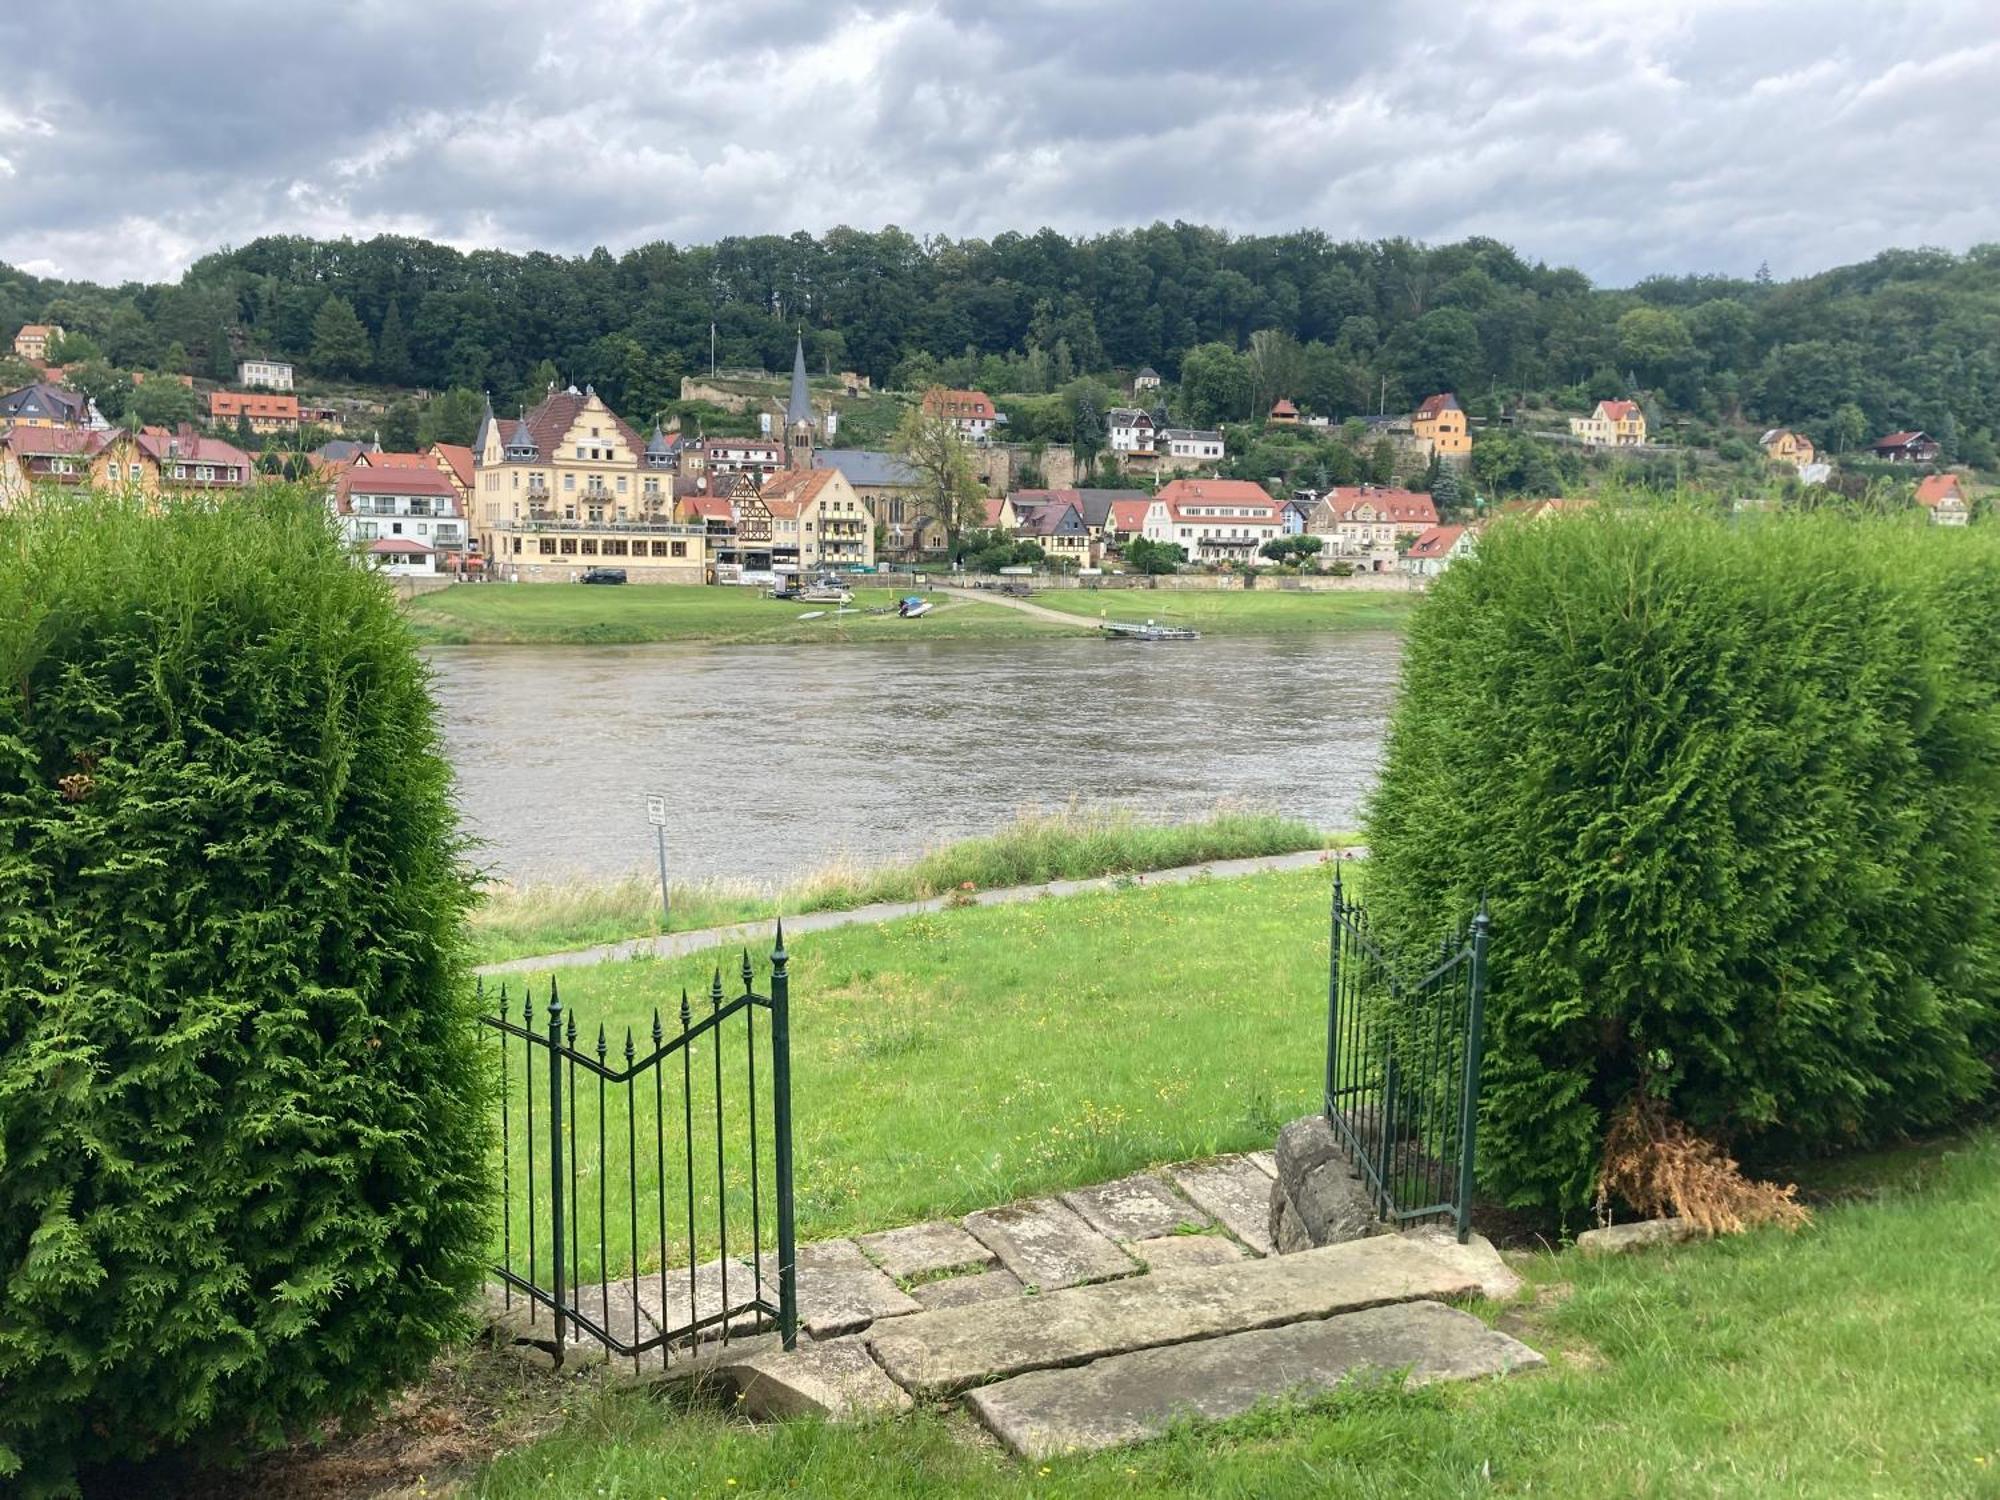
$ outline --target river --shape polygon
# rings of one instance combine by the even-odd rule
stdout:
[[[651,870],[656,853],[644,806],[648,791],[669,794],[668,857],[673,878],[783,878],[846,856],[872,863],[916,853],[935,842],[989,831],[1021,809],[1080,801],[1121,806],[1154,821],[1195,819],[1224,802],[1279,809],[1324,827],[1353,827],[1373,782],[1395,684],[1401,637],[1392,631],[1211,639],[1189,644],[1110,643],[1092,639],[910,643],[833,648],[640,646],[456,647],[430,651],[465,823],[483,867],[514,879]]]

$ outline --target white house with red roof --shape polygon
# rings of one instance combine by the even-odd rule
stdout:
[[[417,455],[419,463],[377,463],[348,470],[334,485],[331,498],[339,530],[359,556],[382,571],[397,576],[430,576],[463,571],[467,552],[467,523],[458,491],[450,478],[429,462],[427,456]]]
[[[1927,511],[1933,524],[1945,526],[1967,526],[1970,518],[1970,501],[1960,476],[1951,472],[1924,476],[1916,485],[1915,502]]]
[[[1571,434],[1586,447],[1627,447],[1644,445],[1647,440],[1647,425],[1644,411],[1635,400],[1605,400],[1598,403],[1589,417],[1570,417]]]
[[[1189,561],[1200,563],[1232,562],[1251,566],[1262,565],[1261,546],[1283,534],[1282,507],[1259,484],[1239,480],[1177,479],[1162,487],[1149,504],[1142,534],[1149,541],[1180,546]]]
[[[961,437],[973,443],[986,443],[990,438],[993,428],[1006,422],[1006,416],[997,410],[991,398],[983,391],[934,387],[924,393],[921,404],[924,415],[945,417],[956,427]]]
[[[1348,562],[1360,571],[1386,572],[1395,569],[1399,556],[1398,539],[1418,537],[1440,524],[1434,503],[1429,495],[1400,488],[1365,485],[1330,488],[1314,505],[1306,533],[1322,538],[1326,560]]]
[[[1432,527],[1417,537],[1403,554],[1400,565],[1403,572],[1418,577],[1430,577],[1442,573],[1455,560],[1466,555],[1472,550],[1475,540],[1474,528],[1464,525],[1442,525]]]

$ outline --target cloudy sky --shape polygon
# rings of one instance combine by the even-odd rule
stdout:
[[[561,5],[485,0],[96,1],[67,7],[0,4],[0,259],[37,273],[109,280],[172,277],[205,251],[271,232],[424,235],[463,245],[563,251],[849,224],[964,237],[1050,225],[1071,233],[1178,218],[1255,232],[1314,226],[1338,237],[1491,235],[1615,285],[1656,270],[1803,273],[1900,245],[2000,241],[2000,0],[1487,0],[1427,6],[1364,0],[991,0],[849,5],[830,0],[565,0]]]

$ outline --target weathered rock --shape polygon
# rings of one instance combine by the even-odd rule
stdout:
[[[1280,1184],[1274,1180],[1271,1191],[1271,1219],[1270,1230],[1276,1253],[1285,1256],[1314,1246]]]
[[[1365,1187],[1353,1171],[1328,1122],[1319,1114],[1292,1121],[1281,1131],[1274,1156],[1277,1178],[1270,1204],[1270,1229],[1274,1241],[1283,1240],[1278,1253],[1292,1253],[1283,1246],[1326,1245],[1363,1237],[1384,1230]],[[1285,1208],[1289,1207],[1295,1227],[1284,1223]]]
[[[907,1410],[913,1405],[910,1396],[886,1375],[858,1338],[842,1338],[824,1342],[801,1343],[794,1353],[769,1349],[723,1363],[718,1370],[733,1383],[749,1416],[762,1419],[820,1416],[835,1420],[850,1420],[863,1416]]]
[[[985,1269],[998,1263],[993,1253],[952,1221],[936,1220],[858,1237],[857,1245],[890,1276],[900,1281],[930,1277],[967,1269]]]
[[[1110,1357],[1085,1366],[1026,1374],[970,1391],[967,1402],[991,1431],[1016,1455],[1035,1460],[1070,1451],[1102,1449],[1155,1437],[1183,1414],[1218,1420],[1237,1416],[1268,1400],[1326,1392],[1351,1379],[1382,1378],[1406,1368],[1408,1385],[1497,1375],[1545,1363],[1535,1351],[1466,1314],[1429,1302],[1416,1302]]]
[[[1268,1176],[1275,1178],[1276,1174],[1275,1153],[1267,1150],[1248,1153],[1249,1159]]]
[[[1017,1298],[1025,1294],[1025,1289],[1019,1279],[1005,1269],[996,1269],[914,1284],[909,1293],[925,1310],[963,1306],[1006,1298]]]
[[[967,1231],[993,1251],[1004,1266],[1026,1285],[1046,1292],[1137,1273],[1138,1265],[1112,1241],[1091,1227],[1076,1211],[1056,1199],[1038,1199],[969,1214],[963,1222]]]
[[[1269,1255],[1274,1247],[1269,1225],[1268,1198],[1271,1179],[1246,1156],[1222,1157],[1210,1162],[1177,1165],[1169,1170],[1173,1180],[1189,1199],[1223,1224],[1228,1230],[1258,1255]]]
[[[1445,1263],[1457,1267],[1479,1283],[1480,1295],[1495,1301],[1511,1300],[1523,1286],[1523,1278],[1508,1266],[1488,1239],[1474,1231],[1465,1244],[1458,1243],[1454,1229],[1433,1225],[1404,1231],[1402,1237],[1422,1244]]]
[[[893,1379],[916,1395],[948,1394],[988,1380],[1101,1358],[1107,1355],[1300,1321],[1392,1302],[1472,1295],[1477,1283],[1416,1243],[1396,1237],[1378,1237],[1284,1257],[1161,1272],[1036,1296],[933,1311],[879,1323],[862,1336]]]
[[[918,1312],[922,1306],[870,1261],[852,1241],[843,1239],[802,1246],[797,1253],[797,1293],[801,1323],[814,1340],[824,1340],[863,1329],[878,1318]]]
[[[1130,1243],[1126,1248],[1154,1272],[1193,1266],[1225,1264],[1245,1260],[1248,1253],[1235,1241],[1217,1234],[1182,1234],[1162,1236]]]
[[[1207,1227],[1210,1217],[1183,1199],[1152,1173],[1141,1173],[1120,1180],[1064,1194],[1063,1200],[1101,1234],[1119,1241],[1134,1241],[1172,1234],[1184,1226]]]
[[[1702,1237],[1704,1231],[1688,1221],[1676,1218],[1662,1218],[1613,1225],[1584,1232],[1577,1237],[1575,1249],[1588,1256],[1614,1255],[1657,1245],[1679,1243]]]

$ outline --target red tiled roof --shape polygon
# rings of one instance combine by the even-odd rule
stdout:
[[[1420,524],[1427,528],[1438,526],[1438,517],[1431,496],[1398,488],[1365,486],[1335,487],[1321,496],[1339,522],[1350,520],[1356,510],[1365,504],[1374,508],[1378,517],[1393,523],[1407,525]]]
[[[590,400],[590,393],[579,393],[572,389],[550,393],[544,400],[526,412],[523,417],[537,446],[539,462],[551,462],[555,449],[567,434]],[[626,445],[635,456],[643,453],[644,443],[630,426],[614,413],[609,413],[611,422]],[[512,436],[512,423],[502,427],[506,438]]]
[[[1432,527],[1420,535],[1409,547],[1405,556],[1421,559],[1432,559],[1446,557],[1466,529],[1464,525],[1440,525]]]
[[[1628,420],[1639,412],[1637,402],[1626,400],[1606,400],[1598,402],[1597,413],[1607,420],[1616,421]]]
[[[115,431],[100,432],[71,428],[8,426],[0,429],[0,440],[20,455],[39,454],[53,455],[96,454],[112,437],[121,435]]]
[[[999,499],[989,498],[984,501],[985,513],[985,524],[988,529],[999,527],[1001,520],[1003,507],[1008,503],[1008,499]]]
[[[1918,504],[1933,507],[1947,500],[1964,501],[1964,493],[1959,477],[1955,474],[1935,474],[1924,476],[1917,484],[1915,497]]]
[[[222,467],[235,466],[243,470],[242,482],[247,484],[251,470],[251,459],[243,451],[223,441],[198,434],[184,424],[178,432],[171,434],[160,428],[145,428],[136,440],[140,448],[162,464],[203,464]]]
[[[991,419],[997,414],[992,401],[984,392],[972,390],[935,388],[925,393],[922,406],[927,415],[945,414],[958,419]]]
[[[240,415],[255,418],[296,421],[300,412],[296,396],[253,393],[238,393],[219,390],[211,393],[209,399],[212,420],[232,419]]]
[[[1294,417],[1298,415],[1298,409],[1295,404],[1288,399],[1281,398],[1274,403],[1269,414],[1273,417],[1282,417],[1289,416]]]
[[[432,444],[432,452],[447,463],[461,486],[469,489],[473,482],[474,461],[471,448],[467,446],[439,443]]]
[[[418,555],[431,553],[434,549],[427,545],[410,538],[393,537],[380,539],[370,544],[370,553],[385,554]]]
[[[1177,479],[1162,487],[1155,497],[1172,505],[1187,503],[1244,505],[1261,504],[1275,511],[1278,504],[1262,486],[1251,481],[1220,479]]]
[[[704,521],[715,520],[728,521],[734,517],[729,499],[718,496],[696,495],[684,495],[678,502],[680,508],[690,515]]]
[[[1433,419],[1443,412],[1462,410],[1454,395],[1450,393],[1440,393],[1428,397],[1416,408],[1415,417],[1419,419]]]
[[[1122,499],[1111,502],[1111,518],[1114,529],[1121,534],[1136,534],[1143,531],[1146,515],[1152,501],[1145,499]]]
[[[1893,447],[1905,447],[1928,437],[1923,431],[1899,431],[1878,439],[1872,446],[1877,449]]]
[[[786,519],[796,518],[804,507],[811,503],[839,471],[832,469],[786,470],[772,475],[760,490],[758,497],[773,516]]]

